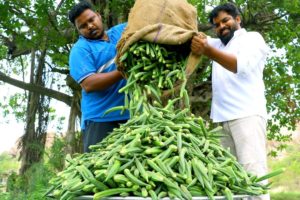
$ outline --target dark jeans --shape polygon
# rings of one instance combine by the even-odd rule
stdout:
[[[113,131],[114,128],[118,128],[122,123],[126,123],[127,120],[120,120],[122,121],[104,122],[96,122],[88,121],[86,124],[86,129],[84,130],[83,137],[83,147],[84,152],[90,152],[90,150],[88,147],[91,145],[93,145],[99,142],[106,137],[109,133]]]

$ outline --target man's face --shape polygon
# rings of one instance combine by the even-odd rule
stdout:
[[[88,9],[84,11],[75,19],[75,25],[80,34],[86,38],[91,39],[103,39],[104,35],[104,33],[103,26],[100,14],[93,11],[89,9]]]
[[[238,16],[234,18],[226,12],[224,11],[220,11],[222,12],[219,12],[217,17],[213,19],[213,23],[215,27],[215,31],[217,35],[220,39],[225,46],[230,40],[233,36],[235,31],[241,28],[240,25],[241,21],[240,16]]]

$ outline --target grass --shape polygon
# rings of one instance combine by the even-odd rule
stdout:
[[[1,165],[0,170],[0,176],[5,173],[7,173],[11,171],[17,171],[19,168],[20,164],[17,159],[17,158],[12,157],[12,156],[7,153],[3,153],[1,154],[0,155],[0,161]]]
[[[300,200],[300,145],[295,143],[294,145],[293,143],[288,146],[283,155],[277,158],[269,158],[268,165],[269,163],[270,171],[275,170],[281,168],[287,169],[281,174],[270,179],[269,181],[272,182],[271,191],[270,190],[272,200]]]
[[[300,192],[281,192],[279,193],[271,193],[271,199],[274,200],[299,200],[300,198]]]
[[[275,192],[289,192],[300,191],[300,145],[298,144],[288,145],[285,154],[286,155],[280,158],[270,158],[269,161],[269,166],[271,170],[275,170],[281,168],[286,168],[285,172],[281,174],[270,179],[270,182],[272,182],[272,191]]]

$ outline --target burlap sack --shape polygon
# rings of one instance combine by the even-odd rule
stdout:
[[[141,40],[162,44],[177,45],[183,44],[191,40],[193,36],[197,34],[197,16],[196,9],[185,0],[136,0],[134,5],[130,12],[128,20],[128,25],[122,36],[122,37],[118,44],[117,62],[119,71],[122,71],[123,67],[119,59],[128,48],[134,43]],[[187,61],[186,72],[187,76],[191,75],[200,61],[200,56],[190,53]]]

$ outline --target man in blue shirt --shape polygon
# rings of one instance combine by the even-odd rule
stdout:
[[[84,148],[84,152],[89,152],[88,146],[99,142],[113,130],[113,128],[119,127],[120,123],[124,123],[130,117],[127,111],[121,114],[119,110],[104,115],[106,110],[116,106],[124,105],[124,93],[119,93],[118,90],[123,87],[126,83],[121,74],[117,69],[114,61],[116,54],[116,46],[126,25],[127,24],[121,24],[113,27],[107,31],[104,31],[101,15],[93,10],[92,6],[85,1],[81,1],[72,8],[69,13],[69,19],[75,26],[80,35],[77,41],[72,48],[69,59],[70,69],[70,75],[82,86],[82,95],[81,106],[82,116],[81,127],[84,134],[83,138]]]

